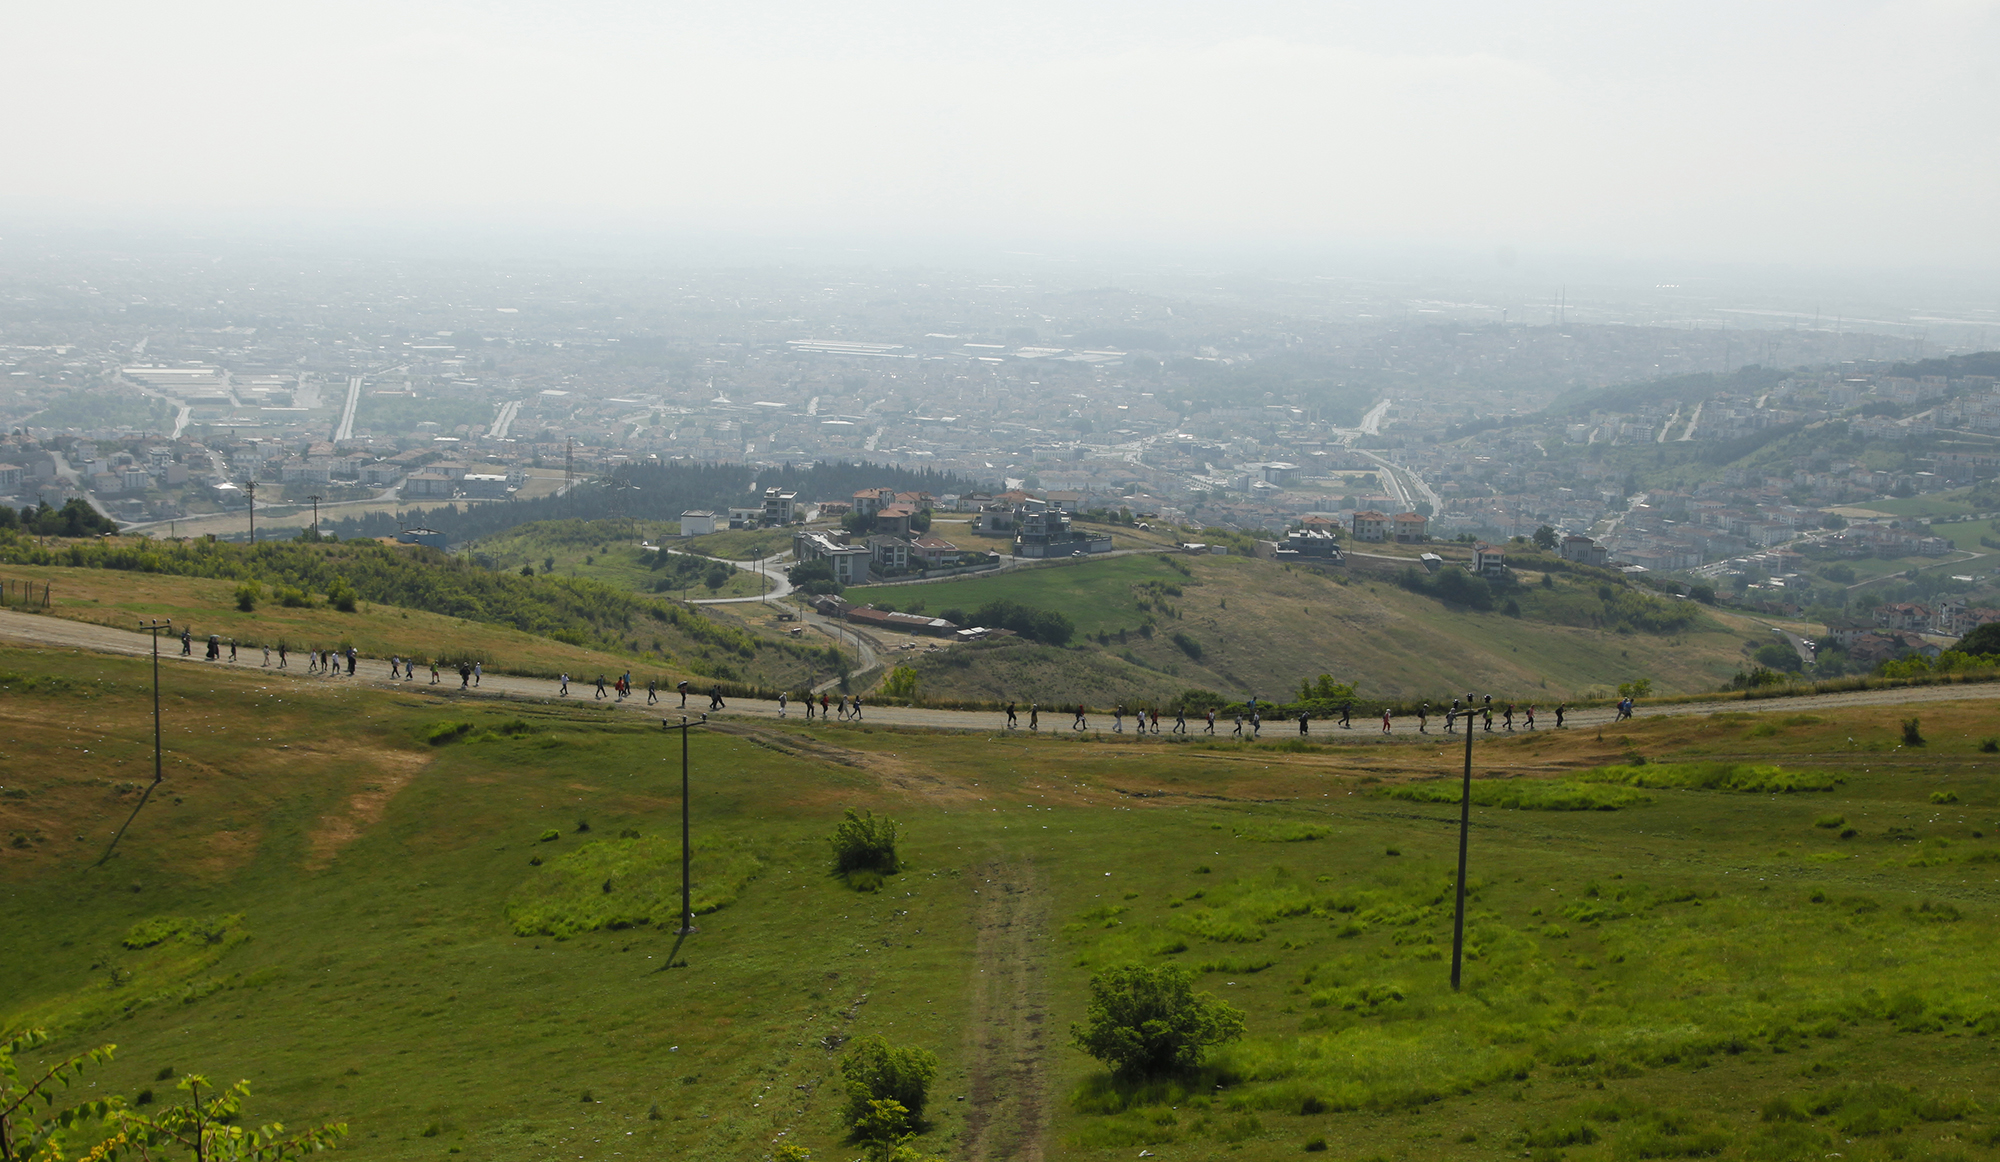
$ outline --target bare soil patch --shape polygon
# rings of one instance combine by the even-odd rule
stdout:
[[[1008,860],[994,859],[978,867],[968,879],[975,896],[975,921],[978,926],[968,1026],[971,1072],[967,1097],[966,1156],[974,1162],[1002,1159],[1042,1162],[1049,1119],[1047,1057],[1052,1048],[1046,976],[1049,945],[1049,900],[1033,863],[1019,857]]]

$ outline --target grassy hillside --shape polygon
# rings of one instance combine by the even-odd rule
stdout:
[[[662,544],[677,550],[711,556],[730,556],[698,548],[677,539],[677,523],[616,520],[533,522],[484,539],[472,546],[474,552],[500,569],[513,573],[528,565],[539,575],[583,579],[635,592],[660,593],[680,598],[757,596],[761,582],[755,575],[728,568],[723,586],[710,590],[703,581],[713,564],[691,557],[661,556],[643,547],[644,543]]]
[[[0,925],[0,1023],[52,1025],[51,1056],[113,1039],[121,1048],[94,1091],[134,1095],[166,1068],[253,1080],[249,1120],[350,1121],[355,1158],[763,1158],[776,1141],[843,1159],[837,1071],[847,1040],[872,1032],[941,1057],[924,1147],[954,1158],[1293,1158],[1320,1141],[1331,1158],[1814,1158],[1991,1157],[2000,1129],[1995,901],[2000,787],[1976,740],[1991,727],[1987,704],[1924,708],[1925,749],[1903,749],[1894,713],[1862,709],[1831,718],[1729,714],[1481,742],[1480,769],[1509,772],[1510,801],[1620,803],[1618,810],[1475,809],[1465,992],[1447,987],[1456,810],[1426,793],[1457,757],[1423,745],[1190,745],[742,726],[693,739],[699,933],[678,945],[658,901],[677,869],[677,783],[653,733],[586,706],[486,708],[415,693],[283,685],[207,671],[168,690],[168,781],[104,869],[90,867],[149,770],[147,673],[140,662],[0,649]],[[1180,964],[1245,1016],[1247,1036],[1191,1075],[1140,1087],[1115,1080],[1066,1042],[1095,969],[1128,962]],[[901,819],[908,870],[866,895],[829,876],[825,835],[848,804]],[[1705,790],[1700,762],[1791,763],[1814,755],[1796,792]],[[629,923],[556,940],[535,927],[564,919]],[[1605,772],[1615,784],[1578,777],[1638,754],[1652,763]],[[472,723],[433,747],[436,723]]]
[[[930,653],[914,663],[924,696],[1092,702],[1164,700],[1192,686],[1236,696],[1288,693],[1302,679],[1324,672],[1355,683],[1364,698],[1448,698],[1469,688],[1519,699],[1543,700],[1611,689],[1634,678],[1651,678],[1660,693],[1713,690],[1742,667],[1746,643],[1767,630],[1684,602],[1644,606],[1689,621],[1668,634],[1634,630],[1628,617],[1638,594],[1619,586],[1607,602],[1596,580],[1560,576],[1501,594],[1497,607],[1484,613],[1407,590],[1387,579],[1331,574],[1248,558],[1145,555],[1054,566],[917,586],[861,587],[847,592],[852,600],[940,615],[1004,598],[1065,613],[1085,640],[1064,650],[1022,643],[974,654]],[[1521,609],[1518,617],[1503,611],[1508,598]]]
[[[141,617],[174,616],[178,623],[250,642],[285,640],[292,645],[333,645],[348,637],[363,651],[455,658],[483,653],[488,665],[550,675],[586,652],[699,676],[751,683],[791,685],[832,666],[824,648],[753,630],[737,617],[569,578],[530,578],[490,570],[428,550],[360,542],[242,546],[201,542],[164,545],[142,539],[39,544],[0,531],[0,571],[12,578],[51,582],[58,597],[54,613],[129,628]],[[250,580],[261,586],[250,613],[236,610],[237,589]],[[355,599],[354,614],[330,609],[333,591],[345,584]],[[284,606],[281,591],[292,586],[318,610]]]

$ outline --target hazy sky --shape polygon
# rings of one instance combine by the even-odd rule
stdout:
[[[997,239],[1240,242],[1414,241],[1620,255],[1984,268],[2000,262],[2000,0],[1889,3],[1317,2],[605,3],[34,3],[12,0],[0,87],[0,212],[102,216],[223,210],[764,233],[986,235]]]

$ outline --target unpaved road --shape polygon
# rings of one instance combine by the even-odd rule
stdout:
[[[1034,866],[1026,857],[989,859],[969,876],[978,930],[967,1028],[971,1074],[967,1096],[966,1157],[973,1162],[1042,1162],[1048,1115],[1046,1064],[1052,1047],[1045,978],[1049,948],[1049,900]]]
[[[1725,711],[1792,713],[1950,701],[2000,700],[2000,682],[1899,688],[1751,700],[1721,698],[1711,701],[1640,706],[1639,718],[1708,714]],[[460,692],[453,673],[432,687],[426,678],[390,683],[386,659],[362,658],[355,679],[307,676],[302,655],[294,655],[290,669],[262,670],[260,650],[245,648],[232,668],[263,671],[275,678],[302,681],[360,681],[379,687],[416,688],[455,696],[559,700],[554,681],[487,673],[477,688]],[[147,635],[49,616],[0,609],[0,641],[139,656],[151,652]],[[863,720],[869,723],[991,732],[1005,728],[1003,713],[866,705]],[[1421,737],[1434,741],[1442,736],[1443,710],[1433,710],[1430,734],[1419,737],[1412,719],[1396,719],[1394,735],[1384,740],[1378,717],[1369,718],[1366,703],[1358,703],[1352,730],[1343,731],[1325,721],[1312,723],[1314,739],[1336,738],[1357,743],[1408,741]],[[643,690],[620,703],[621,708],[675,718],[682,713],[677,694],[662,690],[658,704],[648,708]],[[717,717],[779,718],[776,702],[731,698]],[[181,658],[178,638],[161,641],[161,658],[176,665],[231,666],[201,660],[204,641],[196,640],[193,658]],[[1566,716],[1572,727],[1598,726],[1613,721],[1614,711],[1609,707],[1577,709]],[[594,701],[594,675],[572,675],[569,700]],[[1069,715],[1052,705],[1044,707],[1043,726],[1051,732],[1066,731]],[[1273,718],[1264,724],[1274,740],[1295,736],[1297,722]],[[685,713],[693,716],[708,709],[708,696],[691,691]],[[1554,728],[1552,704],[1537,706],[1541,729]],[[803,718],[802,705],[793,701],[784,718]],[[1231,726],[1218,718],[1215,737],[1229,737]],[[1190,717],[1190,733],[1200,735],[1200,720]],[[1028,702],[1021,700],[1020,722],[1028,720]],[[1110,717],[1093,715],[1094,729]],[[607,684],[618,676],[607,672]]]

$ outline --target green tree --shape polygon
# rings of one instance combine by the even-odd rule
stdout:
[[[890,673],[883,683],[883,692],[890,697],[912,698],[916,696],[919,683],[918,673],[913,667],[906,665],[898,665]]]
[[[1545,551],[1552,551],[1556,548],[1559,538],[1557,531],[1551,526],[1544,524],[1535,530],[1532,536],[1532,540],[1535,545]]]
[[[150,1116],[121,1109],[114,1114],[121,1128],[105,1158],[127,1155],[146,1162],[180,1156],[203,1162],[281,1162],[332,1149],[347,1132],[347,1125],[331,1123],[289,1133],[281,1122],[252,1128],[236,1124],[250,1089],[247,1080],[222,1088],[211,1086],[205,1077],[190,1074],[182,1078],[177,1087],[188,1094],[187,1100]]]
[[[1085,1021],[1071,1026],[1072,1041],[1079,1049],[1129,1076],[1151,1076],[1196,1066],[1208,1047],[1241,1037],[1245,1030],[1244,1014],[1209,994],[1193,991],[1191,973],[1175,964],[1156,967],[1128,965],[1105,969],[1093,975],[1089,985],[1091,997]]]
[[[1636,699],[1648,696],[1652,688],[1652,679],[1643,678],[1619,684],[1617,691],[1621,697],[1628,697]]]
[[[703,578],[703,583],[711,592],[719,590],[729,580],[729,570],[719,565],[710,569]]]
[[[236,607],[240,612],[254,612],[257,600],[263,595],[263,588],[258,582],[250,581],[238,586],[234,593]]]
[[[899,836],[899,826],[893,819],[847,808],[831,839],[837,871],[843,873],[859,870],[870,870],[892,875],[901,867],[896,847]]]
[[[15,1059],[21,1054],[38,1048],[49,1041],[47,1032],[37,1029],[15,1033],[0,1043],[0,1162],[57,1162],[66,1156],[64,1139],[74,1131],[95,1126],[114,1113],[118,1102],[108,1097],[71,1105],[58,1100],[57,1090],[67,1090],[89,1066],[109,1062],[116,1046],[107,1044],[56,1062],[31,1081],[25,1081]]]
[[[938,1070],[938,1058],[930,1051],[914,1047],[894,1047],[879,1035],[869,1034],[856,1040],[841,1063],[841,1071],[848,1097],[847,1120],[861,1138],[881,1142],[913,1131],[920,1126],[930,1086]]]
[[[1954,648],[1961,653],[1977,656],[2000,655],[2000,622],[1990,622],[1977,627],[1962,637]]]

